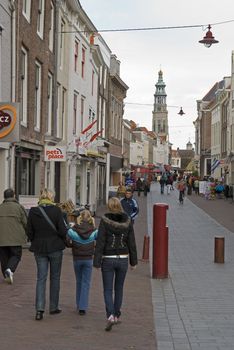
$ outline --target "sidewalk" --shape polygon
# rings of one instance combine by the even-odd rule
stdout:
[[[157,343],[158,350],[234,350],[234,238],[234,234],[225,228],[189,200],[187,196],[183,205],[178,204],[178,190],[172,191],[170,195],[161,195],[159,185],[153,183],[148,201],[148,215],[149,233],[152,233],[152,204],[159,202],[168,203],[169,207],[167,214],[167,220],[169,228],[169,278],[164,280],[151,280]],[[214,236],[225,236],[225,264],[214,264]],[[216,216],[220,217],[217,212],[224,211],[224,206],[216,206]],[[201,198],[203,206],[210,204]],[[230,207],[234,208],[231,204],[226,203]],[[232,215],[229,221],[233,219]]]
[[[14,285],[7,285],[0,276],[0,350],[101,350],[105,349],[112,350],[126,350],[130,349],[139,350],[156,350],[151,288],[149,268],[149,264],[139,261],[139,265],[135,271],[128,270],[124,292],[124,301],[122,309],[122,323],[113,327],[111,332],[104,332],[106,319],[103,298],[101,272],[93,269],[92,288],[90,295],[90,306],[86,316],[79,316],[75,310],[75,280],[70,249],[65,249],[61,282],[61,292],[60,305],[63,312],[59,315],[49,315],[47,309],[43,321],[34,321],[35,312],[34,306],[36,270],[33,256],[28,250],[24,248],[22,260],[14,277]],[[136,221],[135,227],[139,258],[141,259],[143,239],[147,229],[147,214],[146,197],[139,197],[140,213],[139,217]],[[96,215],[100,216],[104,212],[104,208],[99,208]]]

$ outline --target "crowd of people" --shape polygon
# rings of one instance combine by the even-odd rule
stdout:
[[[121,313],[124,283],[129,263],[132,270],[136,268],[138,261],[134,230],[134,223],[139,211],[138,203],[132,196],[132,191],[126,189],[122,198],[113,197],[108,200],[108,209],[101,219],[98,228],[89,210],[82,211],[75,224],[69,225],[64,214],[54,201],[54,193],[46,188],[42,190],[39,199],[38,206],[31,208],[28,214],[15,198],[15,192],[11,189],[6,189],[4,193],[4,199],[0,207],[0,223],[1,227],[0,240],[0,260],[3,277],[8,284],[13,284],[13,277],[22,256],[22,247],[27,241],[31,242],[29,249],[34,255],[37,271],[35,305],[35,321],[41,321],[44,317],[46,302],[46,285],[48,274],[50,274],[49,301],[49,312],[52,316],[62,312],[59,306],[60,284],[61,270],[64,250],[67,246],[72,249],[73,262],[76,285],[76,293],[75,302],[78,313],[83,316],[87,313],[92,271],[93,267],[101,270],[103,285],[103,290],[107,321],[104,329],[109,332],[114,324],[118,324]]]

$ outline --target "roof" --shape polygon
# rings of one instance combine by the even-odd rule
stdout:
[[[202,99],[204,101],[210,101],[214,99],[215,98],[215,94],[218,89],[223,89],[224,87],[224,79],[220,81],[215,83],[211,89],[209,91]]]
[[[178,149],[177,151],[180,157],[183,158],[193,158],[195,154],[194,150],[182,150]]]

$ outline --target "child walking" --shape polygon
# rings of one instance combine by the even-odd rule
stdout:
[[[68,235],[71,242],[72,251],[73,257],[73,262],[76,279],[76,304],[77,310],[80,315],[85,315],[88,307],[88,303],[93,261],[93,257],[96,237],[97,237],[97,229],[95,229],[95,223],[93,218],[88,210],[83,210],[77,220],[77,224],[68,230]]]

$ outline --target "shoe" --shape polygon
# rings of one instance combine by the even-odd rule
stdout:
[[[9,284],[13,284],[13,271],[12,273],[11,269],[7,268],[9,269],[6,269],[5,274],[5,281]]]
[[[44,311],[37,311],[36,313],[35,320],[42,320],[43,319],[43,315]]]
[[[79,310],[79,315],[83,315],[82,316],[86,314],[86,311],[84,310]]]
[[[105,326],[105,331],[111,331],[112,327],[114,324],[114,316],[112,315],[110,315],[107,321],[106,328]]]
[[[48,312],[52,315],[61,313],[63,311],[61,309],[58,309]]]
[[[121,322],[118,317],[115,316],[114,319],[114,324],[120,324]]]

